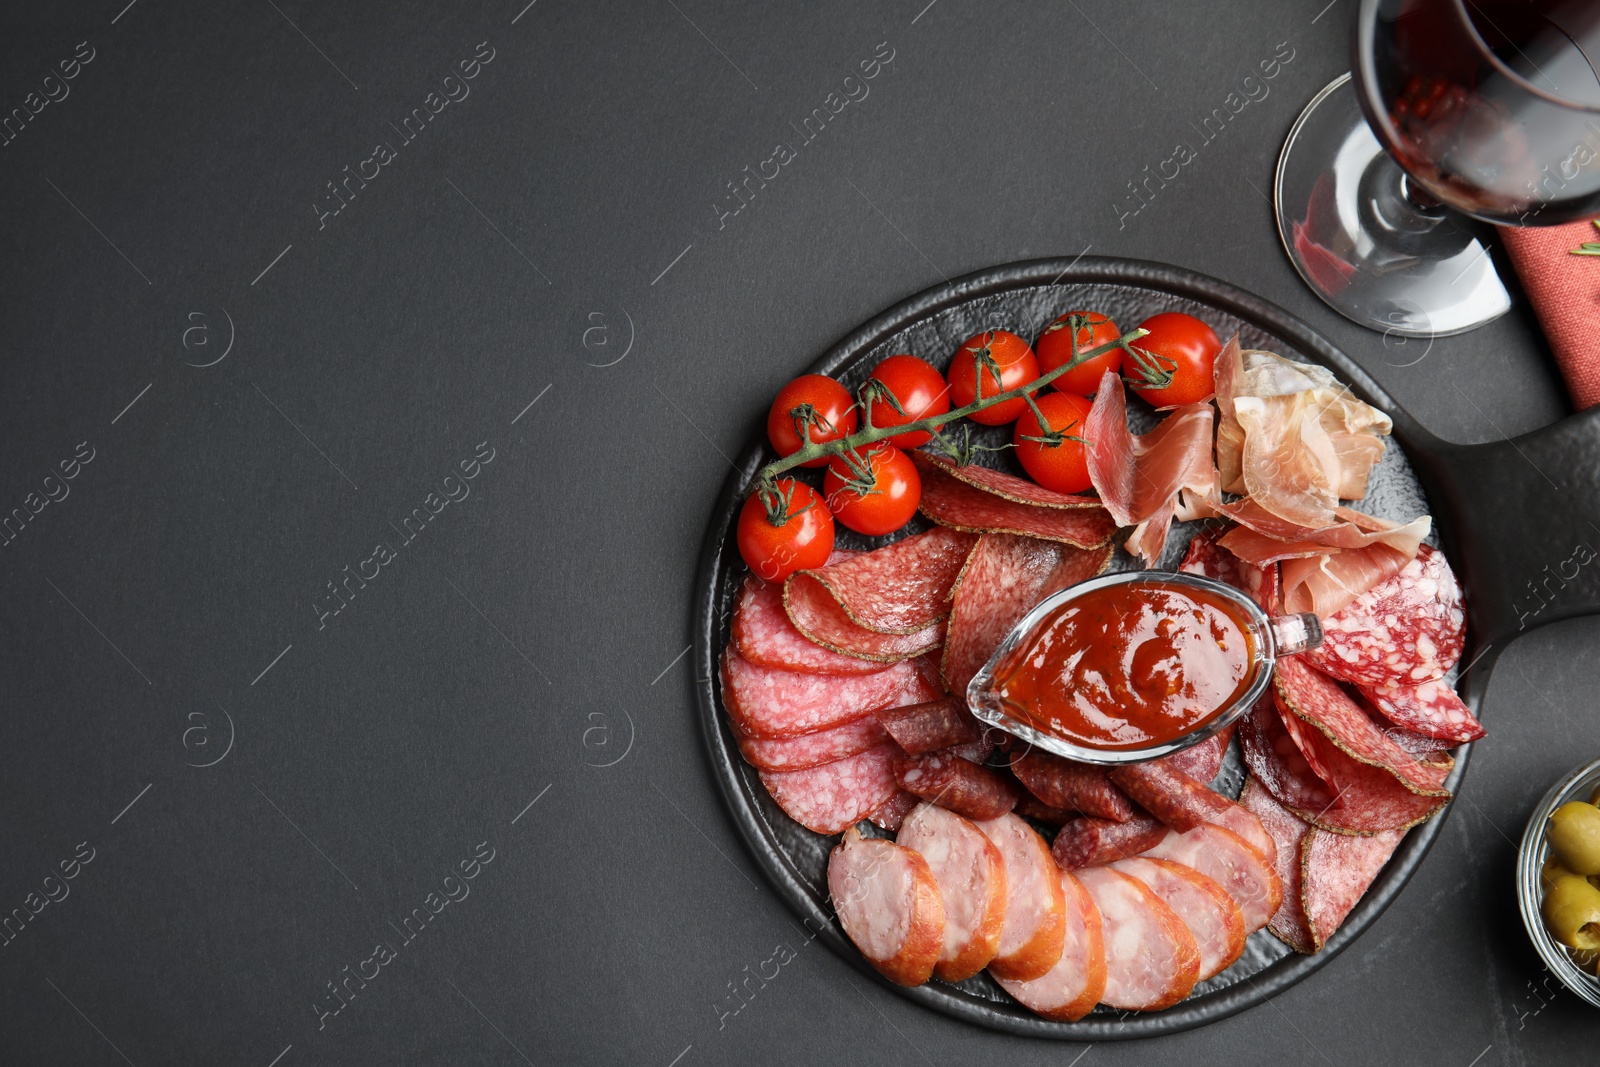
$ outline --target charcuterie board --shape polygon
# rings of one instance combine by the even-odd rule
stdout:
[[[886,311],[846,337],[809,368],[855,387],[882,358],[896,352],[947,352],[974,332],[1001,326],[1034,335],[1067,307],[1095,307],[1129,323],[1164,310],[1201,316],[1225,337],[1237,331],[1243,345],[1328,367],[1364,401],[1392,415],[1395,441],[1373,473],[1361,510],[1400,522],[1431,509],[1438,524],[1433,538],[1454,560],[1467,588],[1472,624],[1460,687],[1467,706],[1476,712],[1495,651],[1529,621],[1506,597],[1483,603],[1480,588],[1505,589],[1521,556],[1508,556],[1483,536],[1501,533],[1467,489],[1466,470],[1480,480],[1497,472],[1524,488],[1529,480],[1515,465],[1532,463],[1537,440],[1468,449],[1439,442],[1420,428],[1358,366],[1289,314],[1223,283],[1173,267],[1121,260],[1084,258],[1076,261],[1036,261],[983,271],[926,291]],[[718,690],[718,659],[728,642],[732,611],[746,571],[734,543],[734,522],[758,470],[771,457],[762,438],[749,446],[725,488],[708,529],[697,583],[694,628],[699,709],[714,774],[746,843],[781,896],[801,917],[807,929],[861,969],[876,976],[844,934],[827,898],[827,857],[839,838],[812,833],[784,815],[740,754]],[[1341,927],[1315,955],[1298,955],[1263,929],[1252,934],[1241,957],[1169,1009],[1120,1013],[1103,1007],[1075,1022],[1049,1021],[1022,1009],[985,973],[961,982],[890,987],[928,1007],[978,1024],[1021,1034],[1075,1040],[1099,1040],[1150,1036],[1202,1025],[1253,1006],[1310,975],[1361,934],[1404,887],[1443,825],[1443,814],[1411,830]],[[1539,610],[1537,623],[1565,616],[1595,602],[1592,575],[1571,583],[1574,605]],[[1213,787],[1237,796],[1245,777],[1235,745]],[[928,526],[923,519],[888,539],[846,535],[840,547],[868,550]],[[1176,526],[1161,563],[1175,566],[1196,526]],[[1595,437],[1595,420],[1572,420],[1548,433]],[[1446,786],[1457,791],[1467,766],[1468,746],[1461,746]],[[1536,550],[1561,541],[1561,530],[1522,541]],[[1130,569],[1138,563],[1118,550],[1111,569]]]

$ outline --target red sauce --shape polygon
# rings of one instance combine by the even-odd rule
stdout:
[[[993,690],[1011,715],[1040,731],[1088,748],[1127,749],[1174,740],[1236,702],[1253,682],[1254,641],[1243,609],[1217,593],[1174,583],[1153,581],[1120,583],[1089,591],[1053,610],[996,670]]]

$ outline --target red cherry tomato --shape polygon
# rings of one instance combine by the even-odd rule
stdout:
[[[803,448],[802,429],[811,442],[826,442],[847,436],[857,430],[858,418],[854,399],[846,388],[834,379],[819,374],[807,374],[790,382],[779,391],[769,411],[767,426],[769,440],[780,456],[788,456]],[[820,467],[826,464],[828,456],[805,461],[804,467]]]
[[[996,330],[981,333],[970,338],[959,347],[948,369],[952,405],[960,407],[1031,382],[1039,376],[1038,360],[1025,341],[1010,331]],[[987,425],[1002,425],[1015,421],[1026,408],[1026,401],[1020,397],[1000,403],[971,415],[972,421]]]
[[[892,533],[905,525],[915,513],[921,494],[920,476],[914,464],[904,452],[890,445],[882,445],[865,455],[854,452],[832,459],[824,479],[824,493],[835,518],[845,526],[860,533],[876,536]]]
[[[1214,394],[1214,362],[1223,345],[1214,330],[1201,320],[1180,312],[1164,312],[1151,317],[1139,325],[1149,333],[1131,345],[1135,353],[1123,353],[1122,373],[1136,393],[1158,409],[1205,401]]]
[[[821,497],[809,486],[792,478],[778,478],[773,492],[765,493],[758,489],[746,500],[739,515],[736,538],[740,554],[753,572],[766,581],[781,582],[796,570],[817,568],[826,564],[834,544],[834,521]]]
[[[1116,339],[1121,333],[1111,319],[1097,312],[1079,311],[1062,315],[1049,324],[1036,341],[1035,350],[1042,375],[1072,361],[1078,353],[1086,352]],[[1052,387],[1060,392],[1093,397],[1105,372],[1119,370],[1123,354],[1120,349],[1113,349],[1081,364],[1052,381]]]
[[[899,404],[904,413],[899,412],[886,398],[875,398],[869,407],[873,426],[889,428],[945,413],[950,409],[950,389],[943,376],[930,363],[911,355],[893,355],[884,360],[874,368],[870,377],[883,385]],[[912,431],[888,437],[889,443],[900,448],[914,448],[929,441],[933,435],[926,431]]]
[[[1073,394],[1052,392],[1038,397],[1036,403],[1049,426],[1044,428],[1031,410],[1025,412],[1016,423],[1013,434],[1017,457],[1030,477],[1041,486],[1061,493],[1080,493],[1092,487],[1086,460],[1083,428],[1092,406],[1088,399]]]

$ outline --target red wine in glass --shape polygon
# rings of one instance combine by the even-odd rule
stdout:
[[[1548,225],[1600,214],[1600,0],[1360,0],[1353,32],[1353,71],[1320,92],[1295,124],[1280,156],[1275,193],[1280,233],[1296,269],[1319,296],[1350,319],[1391,335],[1442,335],[1470,330],[1505,313],[1511,302],[1488,253],[1487,238],[1473,220],[1513,226]]]

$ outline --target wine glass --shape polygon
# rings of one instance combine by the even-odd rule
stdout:
[[[1556,224],[1600,213],[1600,3],[1595,0],[1360,0],[1352,41],[1354,69],[1320,91],[1293,125],[1278,161],[1274,201],[1281,238],[1294,266],[1320,298],[1351,320],[1389,335],[1440,336],[1473,330],[1509,310],[1511,300],[1492,263],[1482,228],[1464,217],[1509,226]]]

